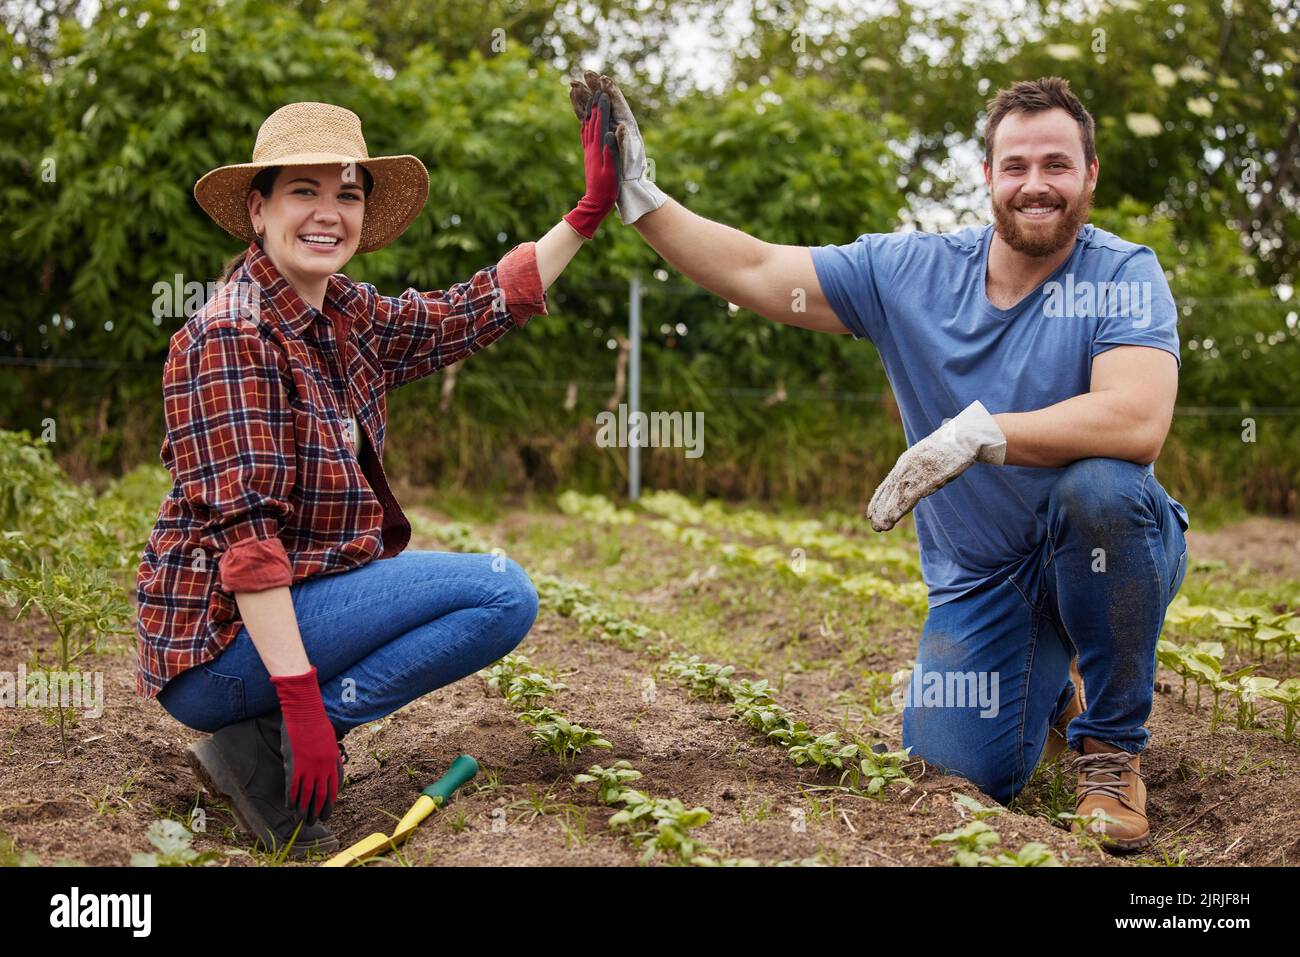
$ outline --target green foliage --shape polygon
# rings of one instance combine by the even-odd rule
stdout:
[[[616,803],[624,792],[626,782],[637,780],[641,777],[641,773],[632,767],[631,763],[625,760],[616,761],[609,769],[596,764],[591,766],[586,773],[575,775],[574,782],[579,784],[586,783],[597,783],[599,800],[603,803],[610,804]]]
[[[954,831],[941,834],[931,839],[931,846],[949,844],[954,852],[951,861],[954,865],[964,867],[991,866],[1031,867],[1058,867],[1062,865],[1046,846],[1038,842],[1029,842],[1014,854],[1003,852],[992,854],[986,853],[1001,842],[1001,835],[983,820],[975,820]]]
[[[34,609],[40,612],[55,634],[53,667],[66,673],[83,655],[97,653],[104,638],[132,633],[133,608],[123,599],[124,573],[133,570],[143,546],[140,496],[151,486],[152,473],[147,470],[122,480],[98,501],[90,487],[73,485],[53,461],[47,445],[34,442],[29,434],[0,430],[0,512],[5,531],[0,532],[0,598],[13,610],[15,622]],[[65,755],[67,748],[67,719],[77,720],[74,710],[56,707],[52,713],[57,716]],[[32,671],[47,670],[38,638],[32,652]]]
[[[155,851],[132,854],[131,867],[150,867],[201,866],[212,860],[219,860],[223,855],[217,851],[198,852],[191,847],[193,835],[183,824],[168,818],[152,822],[146,834]]]
[[[125,368],[18,369],[0,379],[0,419],[27,426],[50,414],[92,465],[132,465],[155,449],[161,423],[157,370],[182,316],[154,316],[157,283],[210,280],[238,246],[194,207],[191,186],[210,167],[248,159],[257,125],[289,100],[329,100],[361,114],[372,152],[412,152],[431,169],[429,203],[398,243],[350,262],[346,272],[387,292],[446,287],[546,231],[582,192],[581,154],[564,84],[578,58],[601,51],[637,109],[660,184],[692,209],[779,244],[847,243],[863,232],[895,230],[939,208],[965,222],[988,215],[984,183],[957,159],[972,147],[984,102],[1000,86],[1031,76],[1065,74],[1096,116],[1101,173],[1092,221],[1158,252],[1179,306],[1183,355],[1180,412],[1161,460],[1162,480],[1180,496],[1242,498],[1249,509],[1300,510],[1300,417],[1259,413],[1257,440],[1242,449],[1242,410],[1299,405],[1300,328],[1292,295],[1300,246],[1293,161],[1300,120],[1294,16],[1275,3],[1204,4],[1159,0],[1097,5],[1082,11],[1051,2],[932,10],[761,3],[718,92],[689,91],[681,81],[692,65],[665,55],[673,23],[714,23],[721,8],[698,0],[605,0],[578,10],[534,0],[437,1],[414,8],[397,0],[282,3],[133,0],[99,7],[88,27],[38,11],[26,45],[6,30],[0,48],[0,162],[15,172],[2,184],[0,271],[33,280],[0,305],[0,342],[16,356],[136,363]],[[445,407],[434,398],[442,382],[417,383],[392,398],[391,469],[458,486],[607,488],[625,478],[622,455],[590,442],[591,419],[610,402],[632,270],[646,279],[643,380],[659,408],[707,412],[709,456],[697,463],[666,449],[644,455],[645,482],[726,496],[781,496],[849,503],[865,497],[905,444],[901,428],[873,402],[843,400],[887,394],[888,384],[868,345],[846,336],[821,336],[733,311],[714,296],[684,288],[633,231],[611,220],[548,293],[548,313],[460,370]],[[1137,135],[1130,116],[1156,117],[1156,135]]]
[[[890,783],[912,785],[903,768],[910,759],[910,750],[877,752],[862,740],[842,741],[836,731],[816,735],[802,722],[793,720],[787,711],[778,704],[767,681],[731,678],[736,668],[702,661],[699,656],[674,653],[659,668],[660,673],[688,689],[691,696],[731,701],[736,719],[766,736],[767,741],[784,747],[792,761],[799,766],[807,765],[839,775],[839,785],[853,792],[876,798],[885,798]]]
[[[556,754],[562,763],[567,763],[585,747],[608,749],[613,746],[597,732],[570,721],[552,709],[544,707],[520,713],[520,720],[531,726],[530,737],[542,750]]]

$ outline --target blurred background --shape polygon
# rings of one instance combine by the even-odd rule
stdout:
[[[1297,4],[1263,0],[956,3],[436,0],[5,2],[0,79],[0,274],[0,427],[38,434],[49,419],[58,424],[53,456],[72,477],[98,484],[157,460],[163,435],[161,365],[184,316],[156,317],[159,284],[207,283],[241,246],[204,216],[191,195],[195,180],[212,166],[247,161],[261,120],[287,101],[324,99],[359,113],[371,153],[414,152],[431,170],[431,193],[423,214],[395,244],[349,262],[347,274],[389,295],[447,287],[550,228],[583,192],[578,126],[567,101],[567,80],[585,66],[613,74],[636,110],[661,187],[694,210],[772,242],[814,245],[849,242],[864,232],[949,229],[992,220],[979,165],[984,104],[1001,85],[1050,73],[1066,77],[1096,119],[1100,173],[1093,223],[1156,250],[1179,306],[1183,359],[1178,414],[1156,471],[1169,491],[1207,515],[1300,510],[1300,332],[1293,289],[1300,243],[1300,85]],[[455,369],[435,374],[389,395],[388,473],[453,494],[467,488],[524,497],[570,487],[616,495],[626,487],[626,451],[595,445],[596,414],[624,400],[630,279],[644,282],[642,408],[705,412],[704,456],[688,460],[679,449],[642,450],[643,485],[713,496],[859,508],[906,444],[879,360],[868,343],[777,326],[689,285],[613,215],[550,291],[551,312]]]

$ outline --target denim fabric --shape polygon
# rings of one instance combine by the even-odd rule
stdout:
[[[354,727],[380,719],[425,694],[471,674],[511,652],[526,635],[536,616],[539,599],[530,578],[516,562],[503,556],[408,550],[390,559],[377,560],[350,571],[306,579],[289,588],[306,655],[317,670],[325,709],[340,738]],[[246,628],[241,628],[234,642],[213,661],[187,670],[170,681],[157,697],[165,709],[186,726],[206,732],[278,709],[279,699]]]
[[[1187,558],[1182,511],[1146,467],[1115,459],[1090,457],[1071,464],[1051,489],[1044,540],[1005,575],[955,600],[931,608],[922,633],[903,717],[903,745],[935,766],[967,778],[1001,803],[1022,790],[1042,756],[1050,726],[1060,718],[1075,693],[1068,672],[1071,657],[1077,652],[1088,708],[1068,726],[1068,747],[1080,752],[1084,735],[1137,754],[1150,739],[1144,726],[1152,707],[1157,644],[1167,606],[1184,580]],[[981,701],[975,690],[981,680],[989,694]],[[941,684],[948,694],[924,695]]]

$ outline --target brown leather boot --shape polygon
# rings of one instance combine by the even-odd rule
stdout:
[[[1083,694],[1083,682],[1078,670],[1077,657],[1072,660],[1069,673],[1075,687],[1075,696],[1058,722],[1050,728],[1040,764],[1053,760],[1064,751],[1067,745],[1066,734],[1070,722],[1085,711],[1086,704]]]
[[[1100,809],[1114,821],[1075,822],[1073,828],[1078,833],[1089,833],[1107,836],[1111,842],[1104,845],[1109,852],[1141,849],[1149,844],[1150,834],[1146,813],[1146,788],[1139,769],[1140,757],[1086,735],[1082,740],[1084,752],[1075,759],[1078,778],[1076,797],[1076,815],[1089,815]]]

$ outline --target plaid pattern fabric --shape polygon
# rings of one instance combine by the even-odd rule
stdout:
[[[514,247],[502,260],[445,291],[407,291],[398,297],[381,296],[370,283],[355,283],[339,272],[329,278],[322,311],[307,304],[254,242],[232,279],[172,336],[162,378],[166,428],[160,456],[173,478],[136,572],[137,694],[151,699],[174,675],[218,657],[242,626],[234,594],[293,584],[315,575],[344,571],[400,553],[409,542],[410,527],[393,496],[381,466],[386,427],[386,393],[473,354],[546,309],[533,242]],[[355,455],[348,440],[348,408],[361,426]]]

